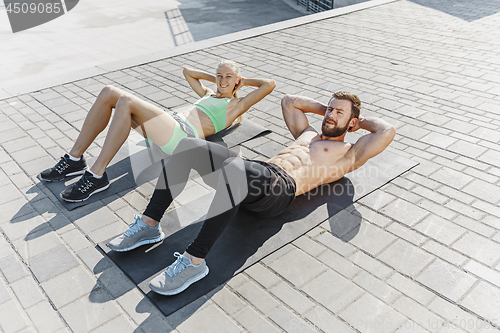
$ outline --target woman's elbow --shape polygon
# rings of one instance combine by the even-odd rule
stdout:
[[[270,87],[270,90],[272,91],[276,88],[276,84],[277,85],[275,80],[271,79],[269,83]]]
[[[389,128],[389,133],[391,133],[391,136],[394,137],[396,133],[396,129],[395,128],[393,125],[390,125]]]
[[[275,81],[271,79],[267,84],[267,94],[270,94],[276,87],[276,83]]]

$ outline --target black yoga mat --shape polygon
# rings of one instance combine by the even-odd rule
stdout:
[[[69,211],[78,207],[103,199],[112,195],[155,179],[159,176],[162,166],[162,160],[169,158],[156,144],[148,148],[144,140],[138,144],[127,144],[122,146],[109,165],[106,171],[111,184],[107,190],[93,195],[86,201],[74,203],[67,202],[60,198],[60,193],[67,187],[78,181],[81,176],[74,177],[58,182],[43,182],[47,187]],[[232,148],[259,135],[269,133],[269,130],[249,120],[244,119],[240,124],[231,126],[216,134],[206,138],[207,140],[222,144]],[[93,160],[90,160],[87,164],[92,165]]]
[[[390,152],[386,151],[372,159],[359,169],[336,182],[323,185],[312,191],[298,197],[284,213],[276,217],[262,220],[240,211],[233,222],[226,229],[217,241],[206,258],[210,273],[202,280],[192,285],[186,291],[174,296],[163,296],[156,294],[149,289],[148,282],[167,268],[175,259],[172,254],[177,251],[182,253],[195,237],[201,227],[204,215],[207,211],[214,192],[167,213],[162,219],[161,225],[167,237],[160,243],[154,245],[141,247],[129,252],[121,253],[110,251],[103,241],[99,245],[108,255],[166,315],[170,314],[211,291],[248,267],[309,231],[362,197],[367,195],[418,164],[413,161]],[[334,226],[339,236],[352,240],[354,227],[345,225],[346,221],[339,219]]]

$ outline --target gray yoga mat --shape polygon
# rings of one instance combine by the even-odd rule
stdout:
[[[417,165],[418,163],[390,152],[386,151],[369,161],[361,168],[334,183],[323,185],[312,191],[298,197],[284,213],[276,217],[263,220],[241,211],[223,233],[217,241],[206,258],[210,273],[202,280],[192,285],[182,293],[174,296],[161,296],[151,291],[148,286],[148,282],[167,268],[175,259],[172,254],[177,251],[182,253],[197,235],[214,193],[210,193],[192,202],[165,214],[161,221],[162,228],[167,237],[160,243],[147,246],[143,246],[129,252],[121,253],[111,251],[102,241],[99,245],[107,254],[139,287],[159,308],[166,315],[170,314],[211,291],[253,264],[304,234],[361,198],[367,195]],[[342,218],[339,213],[339,218],[330,221],[337,236],[347,241],[353,238],[357,232],[356,225]]]
[[[47,187],[69,211],[79,207],[103,199],[112,195],[155,179],[159,176],[162,166],[162,160],[169,158],[156,144],[148,148],[144,140],[138,144],[127,144],[122,146],[109,165],[106,171],[111,184],[107,190],[93,195],[86,201],[74,203],[67,202],[60,198],[60,193],[67,187],[78,181],[81,176],[69,178],[59,182],[43,182]],[[230,148],[234,147],[257,136],[269,133],[269,130],[249,120],[244,119],[240,124],[234,125],[216,134],[206,138],[207,140],[225,145]],[[92,165],[93,160],[89,160],[89,165]]]

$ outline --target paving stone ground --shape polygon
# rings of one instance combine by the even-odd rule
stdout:
[[[0,332],[315,332],[498,332],[500,321],[500,57],[500,1],[402,0],[354,13],[307,24],[89,78],[0,101],[0,319]],[[247,113],[248,118],[271,129],[274,134],[247,142],[242,151],[249,158],[265,158],[259,153],[292,141],[282,121],[279,100],[286,94],[301,94],[327,102],[332,91],[344,89],[358,93],[364,103],[363,115],[381,117],[397,127],[397,134],[389,150],[419,162],[418,166],[231,279],[228,283],[166,318],[97,247],[96,243],[126,229],[134,213],[143,211],[155,185],[150,183],[69,212],[35,177],[37,173],[53,164],[70,148],[94,99],[105,84],[117,85],[168,110],[196,100],[181,73],[183,65],[211,70],[221,58],[232,58],[240,62],[244,76],[274,77],[278,84],[273,93]],[[348,243],[334,236],[339,221],[348,221],[351,216],[361,216],[361,225]],[[104,142],[104,132],[89,149],[88,156],[95,156]],[[191,186],[201,188],[200,180],[194,179]],[[317,126],[321,119],[311,116],[311,122]],[[137,135],[130,136],[130,143],[139,140]]]

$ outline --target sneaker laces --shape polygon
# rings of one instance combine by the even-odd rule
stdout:
[[[94,183],[89,180],[86,176],[86,173],[84,173],[84,174],[73,186],[78,190],[83,193],[87,191]]]
[[[60,174],[62,174],[63,173],[65,169],[69,167],[69,165],[65,156],[61,157],[60,161],[55,165],[54,169]]]
[[[180,273],[182,271],[190,264],[190,260],[189,259],[182,256],[179,252],[175,252],[174,255],[177,259],[174,263],[167,268],[165,272],[169,277],[173,277]]]
[[[135,223],[134,221],[131,225],[130,223],[129,229],[124,233],[124,236],[129,237],[133,236],[134,235],[138,232],[145,228],[146,225],[138,215],[134,215]]]

